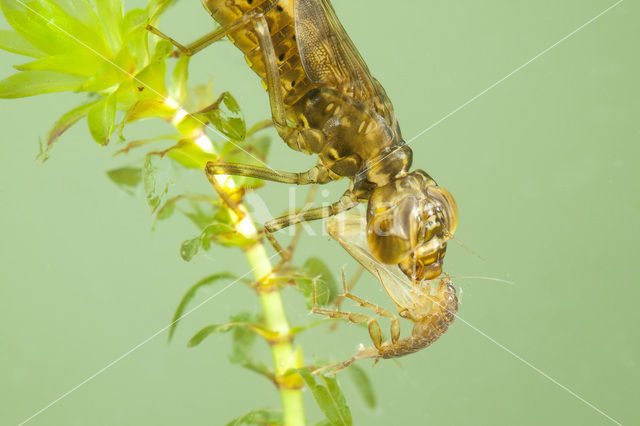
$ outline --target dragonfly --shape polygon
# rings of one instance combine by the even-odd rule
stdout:
[[[262,80],[268,94],[273,124],[282,140],[293,150],[318,156],[318,164],[304,172],[288,172],[260,166],[217,161],[207,163],[205,171],[211,181],[215,175],[237,175],[296,185],[323,184],[344,178],[350,179],[350,186],[337,201],[329,205],[288,214],[264,223],[265,236],[285,259],[290,255],[273,236],[276,231],[302,222],[329,218],[330,234],[353,256],[379,279],[398,308],[398,314],[414,322],[414,331],[409,340],[398,339],[397,317],[374,306],[377,315],[393,317],[391,341],[387,346],[381,340],[379,331],[371,320],[334,311],[328,312],[316,308],[316,313],[368,322],[377,357],[400,356],[429,344],[444,332],[453,319],[445,311],[455,314],[457,303],[453,286],[447,277],[432,285],[428,280],[437,280],[442,274],[447,242],[453,237],[458,221],[458,208],[451,194],[423,170],[411,170],[413,153],[402,137],[392,104],[381,85],[373,76],[340,22],[329,0],[203,0],[203,5],[221,27],[188,45],[182,45],[153,27],[147,29],[172,42],[179,54],[193,55],[213,43],[227,37],[243,54],[248,64]],[[358,220],[347,218],[344,213],[363,203],[367,204],[366,213]],[[366,307],[365,302],[348,293],[344,295]]]

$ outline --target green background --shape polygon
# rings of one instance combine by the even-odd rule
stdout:
[[[639,2],[627,0],[446,119],[412,143],[416,167],[424,168],[455,195],[461,212],[457,238],[482,259],[451,242],[445,269],[454,276],[485,276],[511,280],[513,285],[478,279],[455,279],[464,294],[459,320],[433,347],[395,362],[360,362],[373,381],[380,405],[369,410],[346,375],[339,377],[352,409],[355,424],[495,425],[500,424],[611,424],[610,420],[548,379],[552,378],[623,424],[639,424],[640,375],[638,245],[640,239],[639,104]],[[152,234],[150,213],[140,194],[127,196],[108,180],[104,171],[135,159],[112,160],[113,147],[104,149],[93,143],[83,122],[64,136],[44,166],[35,161],[39,140],[62,112],[79,103],[78,97],[66,94],[0,102],[2,126],[0,149],[0,424],[18,424],[167,325],[183,292],[202,276],[221,270],[248,271],[242,254],[217,248],[187,263],[179,258],[179,243],[197,231],[184,219],[163,223]],[[605,0],[474,1],[334,0],[337,13],[371,69],[391,97],[406,140],[430,126],[613,4]],[[171,345],[163,332],[32,420],[32,425],[217,425],[254,408],[280,405],[272,384],[228,362],[229,335],[214,336],[195,349],[186,349],[185,341],[203,325],[222,322],[234,311],[259,309],[255,295],[243,285],[234,285],[183,320]],[[268,117],[268,98],[238,52],[227,41],[207,50],[192,61],[192,84],[214,78],[215,89],[232,91],[251,122]],[[300,338],[307,359],[345,359],[369,341],[365,329],[345,325],[334,334],[321,327]],[[161,29],[182,41],[192,40],[213,27],[197,0],[182,0],[163,18]],[[324,236],[304,236],[297,260],[312,254],[323,257],[337,273],[346,263],[348,275],[356,269],[346,253]],[[270,165],[288,170],[302,170],[314,161],[275,142]],[[270,183],[260,194],[275,215],[288,208],[288,187]],[[311,321],[302,299],[289,289],[284,296],[293,322]],[[368,275],[356,286],[356,294],[388,305],[377,282]],[[167,131],[163,124],[148,123],[127,132],[131,138]],[[2,52],[0,74],[6,77],[23,58]],[[308,392],[305,397],[310,420],[320,420],[320,413]],[[327,199],[337,196],[347,183],[333,184]]]

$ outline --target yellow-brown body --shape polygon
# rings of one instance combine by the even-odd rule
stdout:
[[[376,102],[373,108],[358,99],[357,89],[345,78],[345,84],[339,87],[332,87],[314,82],[307,76],[297,44],[294,14],[294,0],[204,0],[205,6],[215,20],[223,26],[228,25],[250,13],[263,13],[268,25],[277,60],[284,105],[288,121],[296,126],[298,130],[320,131],[321,137],[306,139],[302,147],[295,143],[289,144],[292,148],[303,152],[318,154],[319,161],[337,176],[353,178],[369,164],[389,152],[402,142],[400,133],[392,113],[390,102],[386,98]],[[267,77],[258,38],[252,28],[248,27],[232,33],[227,37],[244,53],[248,65],[262,78],[266,88]],[[409,169],[411,162],[409,147],[403,149],[407,154],[404,161],[396,165],[396,170],[385,169],[379,165],[372,168],[377,174],[367,173],[376,185],[384,185],[389,181],[389,177]],[[384,93],[380,85],[376,83],[376,89]],[[364,184],[361,189],[372,187]],[[368,193],[360,196],[366,199]]]

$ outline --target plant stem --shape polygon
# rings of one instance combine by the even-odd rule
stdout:
[[[303,365],[301,349],[293,350],[292,338],[281,295],[277,285],[272,284],[273,266],[262,242],[258,237],[258,232],[246,207],[240,202],[236,207],[242,212],[243,218],[235,221],[236,230],[249,238],[255,238],[259,242],[244,250],[245,255],[257,283],[255,287],[262,307],[264,318],[264,327],[276,338],[269,342],[273,358],[275,371],[275,380],[281,395],[284,426],[301,426],[305,424],[305,415],[302,394],[303,379],[297,374],[286,374],[289,370],[302,367]],[[196,135],[188,135],[205,151],[216,155],[214,145],[201,128]],[[226,190],[231,190],[235,189],[235,183],[225,175],[217,175],[216,180],[221,187]],[[189,119],[187,112],[180,108],[174,115],[181,120],[168,120],[177,128],[182,119]]]

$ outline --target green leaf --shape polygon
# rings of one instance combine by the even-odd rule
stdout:
[[[227,330],[236,324],[220,324],[218,325],[210,325],[205,327],[199,331],[188,341],[187,346],[190,347],[194,347],[198,345],[205,339],[210,336],[210,335],[222,330]]]
[[[50,130],[47,136],[46,147],[45,152],[48,153],[57,139],[72,126],[78,121],[86,116],[91,108],[100,100],[93,100],[85,104],[79,106],[67,112],[59,118]]]
[[[213,274],[199,281],[191,287],[189,289],[185,294],[179,304],[173,317],[169,332],[168,340],[171,340],[179,321],[182,317],[187,306],[195,296],[197,291],[201,288],[211,285],[222,279],[232,279],[236,276],[228,272],[223,272],[221,273]]]
[[[368,376],[363,369],[352,363],[347,369],[350,377],[354,383],[357,389],[360,393],[369,408],[374,408],[377,404],[375,392],[370,380]]]
[[[115,128],[116,109],[117,97],[115,93],[106,97],[91,107],[88,112],[87,120],[90,132],[95,141],[102,145],[106,145],[110,140],[111,135]]]
[[[119,96],[124,97],[123,89],[127,91],[133,91],[134,84],[132,80],[137,70],[137,58],[134,58],[127,49],[121,49],[116,55],[108,60],[103,61],[99,69],[92,78],[89,79],[81,88],[81,90],[90,92],[103,91],[117,85],[123,86],[119,90]],[[136,86],[145,88],[134,80]],[[136,100],[140,97],[133,95],[131,96]]]
[[[308,367],[296,370],[302,377],[304,381],[310,390],[319,407],[331,425],[352,425],[352,418],[350,410],[346,403],[346,400],[339,386],[335,377],[324,376],[320,375],[313,375]]]
[[[166,58],[173,52],[173,45],[166,40],[162,40],[157,43],[155,52],[151,62],[136,75],[136,84],[139,90],[138,95],[139,99],[146,98],[159,98],[164,99],[167,95],[167,91],[165,82],[166,68]]]
[[[125,120],[127,123],[147,118],[152,118],[169,119],[175,115],[176,109],[170,106],[161,98],[156,97],[154,98],[148,98],[142,99],[136,102],[131,106],[126,115]]]
[[[279,425],[283,423],[283,417],[281,411],[271,410],[266,410],[262,409],[260,410],[255,410],[240,417],[235,418],[226,424],[226,426],[260,425]]]
[[[94,55],[91,50],[103,55],[110,55],[105,39],[100,34],[66,12],[52,0],[34,0],[30,1],[14,0],[1,0],[0,5],[7,20],[16,31],[38,49],[50,54],[59,54],[75,52],[79,55]]]
[[[244,140],[246,133],[246,126],[244,117],[236,100],[230,93],[224,92],[215,103],[201,111],[198,114],[204,117],[219,131],[228,137],[235,140]]]
[[[86,77],[92,77],[98,70],[103,62],[99,57],[95,56],[69,55],[61,54],[49,56],[21,65],[14,66],[15,69],[22,71],[53,71],[71,75],[76,75]]]
[[[188,168],[203,170],[208,162],[218,160],[217,156],[203,151],[195,142],[187,139],[182,139],[175,145],[167,150],[166,155],[179,163],[185,167]]]
[[[209,203],[209,205],[213,205],[217,202],[217,198],[209,195],[189,194],[180,194],[182,195],[175,196],[167,200],[157,211],[156,217],[153,225],[155,228],[155,222],[166,219],[172,216],[173,213],[176,209],[177,202],[181,200],[189,200],[194,207],[195,212],[189,212],[183,211],[184,214],[191,219],[190,215],[198,215],[205,212],[200,208],[196,201]],[[207,224],[211,222],[214,213],[205,213],[203,216],[202,226],[199,226],[199,223],[194,223],[202,230]]]
[[[129,194],[133,196],[133,191],[140,183],[142,179],[142,169],[133,167],[123,167],[115,169],[107,171],[107,175],[116,185]]]
[[[150,58],[149,54],[148,35],[146,28],[149,18],[146,10],[142,9],[132,9],[126,13],[122,23],[122,32],[124,40],[123,44],[124,48],[135,61],[135,69],[139,70],[149,63]]]
[[[336,298],[338,294],[338,288],[330,268],[326,264],[324,261],[316,257],[310,257],[305,262],[302,268],[311,278],[316,278],[317,301],[319,305],[325,306],[331,304]],[[312,296],[312,285],[303,285],[302,288],[303,292],[309,301]]]
[[[92,0],[92,3],[97,10],[106,32],[109,43],[113,51],[117,51],[122,43],[121,23],[122,19],[122,0]]]
[[[201,248],[208,250],[212,241],[220,245],[228,247],[230,246],[237,247],[249,247],[258,241],[253,238],[247,238],[232,226],[226,223],[214,221],[205,227],[197,237],[183,241],[181,245],[180,254],[184,260],[189,261],[199,252]]]
[[[215,206],[215,202],[217,202],[217,198],[214,198],[213,201],[209,200],[204,206],[208,208],[203,208],[200,204],[193,202],[191,204],[193,211],[191,212],[183,212],[198,228],[202,230],[210,223],[214,220],[217,213],[217,206]]]
[[[157,142],[161,141],[172,140],[176,140],[181,136],[177,134],[166,134],[152,138],[137,140],[129,142],[124,148],[117,151],[113,154],[114,156],[127,153],[131,150],[148,144]]]
[[[187,92],[188,69],[190,60],[190,56],[182,55],[178,60],[173,70],[169,93],[170,98],[178,104],[182,104],[186,98]]]
[[[45,56],[45,53],[38,49],[14,31],[6,30],[0,30],[0,48],[7,51],[18,54],[35,58],[39,58]]]
[[[86,79],[79,76],[75,76],[49,71],[25,71],[9,76],[0,82],[0,98],[18,98],[50,93],[77,90]]]
[[[207,243],[210,239],[219,244],[225,246],[244,247],[248,247],[256,243],[258,241],[253,238],[247,238],[233,227],[225,223],[217,222],[213,222],[204,229],[201,235],[204,247],[208,249]]]
[[[164,200],[168,192],[169,186],[168,181],[163,189],[158,189],[159,182],[158,181],[158,169],[153,160],[154,155],[149,153],[146,157],[143,172],[143,185],[145,196],[147,202],[153,214]]]
[[[253,358],[251,355],[252,349],[256,336],[255,332],[248,328],[243,327],[233,329],[232,346],[232,352],[229,359],[232,364],[248,365],[253,363]],[[254,314],[244,311],[230,317],[231,322],[247,324],[258,322],[259,318]]]
[[[196,254],[198,253],[202,245],[201,238],[202,237],[198,236],[197,237],[183,241],[180,248],[180,256],[186,261],[191,261]]]
[[[58,0],[57,3],[70,15],[80,21],[88,27],[93,29],[102,33],[102,25],[94,9],[91,5],[88,0]]]

